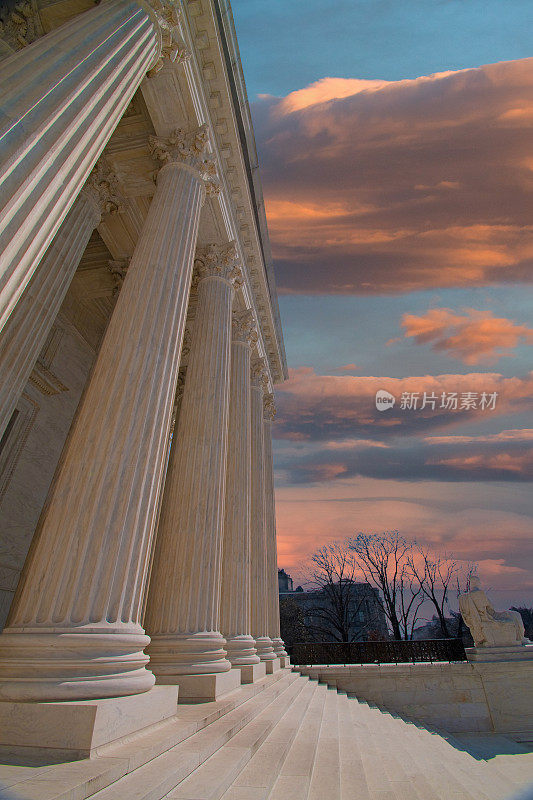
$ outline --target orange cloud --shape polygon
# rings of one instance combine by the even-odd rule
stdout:
[[[533,111],[533,58],[394,82],[326,78],[284,98],[265,97],[255,106],[267,210],[280,290],[289,293],[361,293],[404,292],[430,287],[468,287],[504,282],[531,281],[533,258],[533,225],[529,211],[533,179],[533,147],[531,133]]]
[[[448,308],[434,308],[419,316],[412,314],[403,314],[402,323],[405,338],[413,337],[418,344],[431,344],[434,350],[442,351],[461,360],[466,364],[493,363],[502,357],[513,356],[512,349],[522,342],[533,345],[533,329],[505,318],[497,318],[489,311],[478,311],[467,308],[464,314],[457,314]]]
[[[389,85],[389,81],[378,80],[350,79],[326,77],[303,89],[292,92],[282,100],[278,109],[278,113],[283,114],[291,113],[324,102],[334,99],[339,99],[363,92],[375,91]]]

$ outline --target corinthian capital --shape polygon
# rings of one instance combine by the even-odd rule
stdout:
[[[96,164],[90,174],[82,190],[91,200],[95,206],[96,213],[101,217],[105,214],[115,214],[124,210],[123,203],[123,198],[119,193],[117,176],[112,172],[108,164],[101,158]]]
[[[251,346],[257,341],[258,335],[255,321],[252,309],[247,309],[243,311],[234,311],[232,315],[232,336],[234,341],[245,343]]]
[[[148,0],[150,6],[155,14],[158,23],[161,36],[161,49],[160,56],[157,61],[148,72],[148,76],[152,77],[162,69],[166,60],[172,63],[182,63],[190,59],[191,53],[186,46],[180,34],[181,13],[174,3],[167,0]]]
[[[274,400],[274,395],[269,393],[265,395],[263,399],[263,403],[264,419],[268,421],[273,421],[275,417],[276,413],[276,408]]]
[[[149,144],[152,156],[163,165],[170,163],[183,163],[196,169],[204,180],[216,178],[216,168],[214,162],[202,157],[209,141],[208,126],[204,124],[198,128],[190,131],[186,131],[182,129],[176,129],[168,138],[149,135]]]
[[[268,386],[268,378],[265,360],[266,359],[256,356],[251,360],[251,377],[252,385],[262,388],[265,393]]]
[[[37,10],[37,5],[30,2],[22,2],[9,3],[1,4],[4,6],[2,18],[0,18],[0,39],[3,39],[13,50],[17,51],[22,49],[36,40],[44,34]]]
[[[200,247],[197,250],[194,264],[195,268],[195,279],[198,283],[203,279],[209,277],[218,277],[231,281],[235,288],[242,284],[243,278],[241,270],[237,263],[236,244],[234,240],[233,242],[222,244],[215,243]]]

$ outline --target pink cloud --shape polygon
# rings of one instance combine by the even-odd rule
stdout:
[[[430,344],[434,350],[444,352],[470,365],[481,363],[495,363],[499,358],[513,356],[512,350],[522,343],[533,344],[533,329],[503,317],[494,317],[491,311],[477,311],[473,309],[466,309],[464,314],[458,314],[447,308],[432,308],[422,315],[404,314],[401,322],[406,338],[412,338],[419,344]]]
[[[356,293],[403,292],[429,287],[467,287],[513,281],[531,281],[533,257],[533,225],[529,211],[533,181],[531,132],[533,76],[533,58],[396,82],[327,78],[281,99],[264,98],[257,106],[267,212],[281,292]]]

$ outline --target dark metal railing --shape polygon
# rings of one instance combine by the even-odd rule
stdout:
[[[462,639],[455,639],[370,641],[346,643],[335,642],[319,643],[296,643],[287,649],[292,663],[296,665],[369,664],[394,663],[409,663],[443,661],[450,662],[467,660]]]

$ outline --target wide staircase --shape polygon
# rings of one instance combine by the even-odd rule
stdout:
[[[107,748],[95,758],[56,765],[24,765],[14,762],[0,767],[0,798],[9,800],[201,800],[509,800],[533,782],[533,753],[504,737],[479,736],[464,740],[431,730],[285,669],[232,693],[220,701],[199,705],[179,705],[176,717],[145,733]]]

